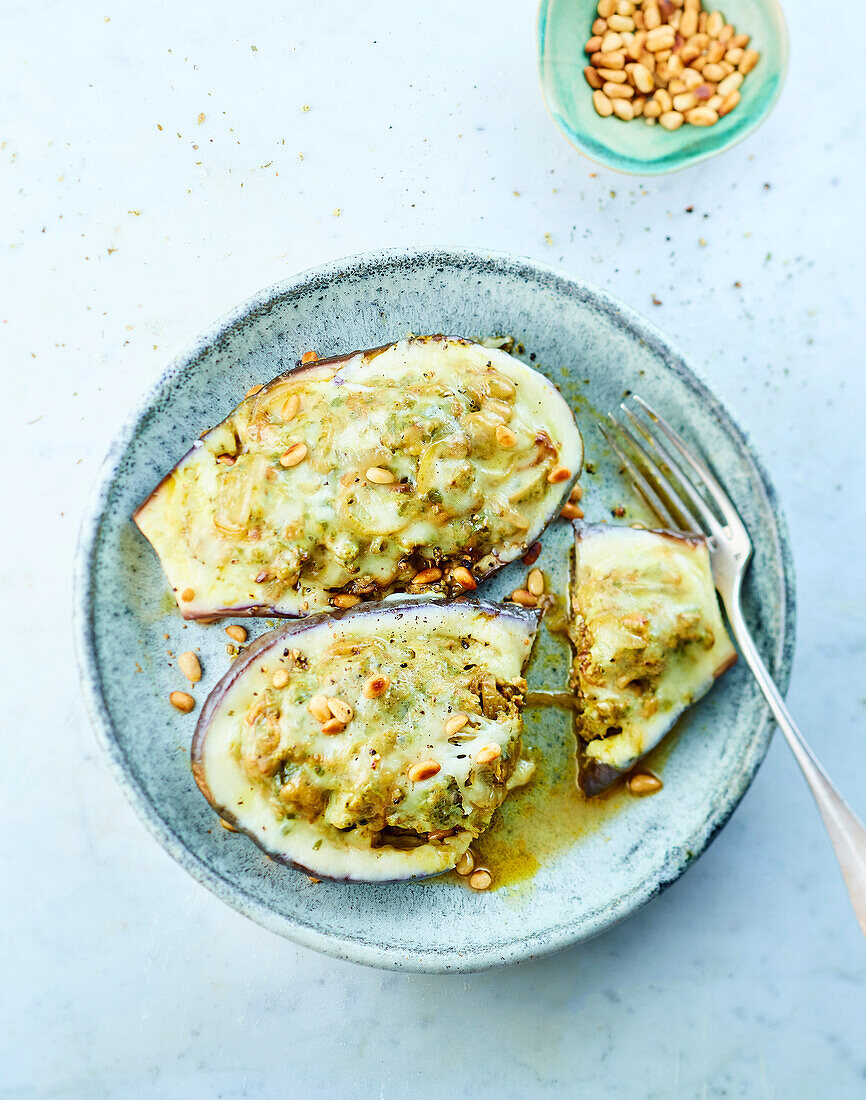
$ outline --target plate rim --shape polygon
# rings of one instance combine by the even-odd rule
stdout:
[[[775,519],[774,545],[782,579],[781,629],[773,656],[776,682],[784,695],[790,678],[795,641],[796,611],[794,567],[787,524],[774,486],[745,433],[687,359],[653,322],[608,292],[557,267],[519,254],[483,248],[379,248],[345,257],[307,269],[260,290],[193,338],[172,360],[134,404],[101,463],[82,516],[75,555],[73,589],[73,629],[77,661],[86,709],[116,780],[150,834],[197,881],[230,906],[262,926],[298,944],[334,957],[384,969],[429,973],[467,973],[541,957],[595,937],[626,918],[673,883],[713,842],[747,791],[769,747],[775,722],[767,709],[741,766],[721,805],[709,812],[691,839],[695,845],[674,849],[658,872],[613,905],[596,908],[577,930],[572,921],[529,935],[506,948],[434,949],[416,952],[383,944],[371,944],[353,936],[324,934],[297,918],[284,917],[250,896],[192,852],[162,818],[127,765],[103,697],[91,615],[92,566],[105,510],[119,461],[165,385],[244,318],[303,286],[416,263],[464,268],[479,264],[545,280],[600,308],[611,319],[637,336],[704,404],[740,448]]]

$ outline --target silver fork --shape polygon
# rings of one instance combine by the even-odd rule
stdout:
[[[732,633],[810,787],[834,847],[860,928],[866,935],[866,829],[832,783],[798,729],[759,654],[743,615],[741,604],[742,582],[752,554],[752,542],[733,504],[711,471],[692,451],[683,440],[640,396],[633,394],[609,415],[613,432],[601,424],[599,428],[644,499],[667,527],[707,536],[716,587],[724,605]]]

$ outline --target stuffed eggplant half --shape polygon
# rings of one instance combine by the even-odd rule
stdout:
[[[137,510],[133,519],[156,550],[185,618],[209,618],[229,614],[299,616],[399,592],[435,591],[441,594],[472,590],[482,578],[525,552],[565,502],[582,465],[582,441],[568,405],[549,380],[505,352],[455,338],[432,336],[406,339],[383,348],[296,367],[249,395],[220,425],[205,434]]]
[[[199,788],[221,817],[254,840],[271,857],[323,878],[362,882],[389,881],[432,875],[450,869],[489,823],[511,787],[529,781],[533,764],[521,758],[523,670],[529,658],[537,627],[537,613],[471,599],[451,601],[392,597],[376,604],[308,618],[263,636],[243,654],[207,698],[192,745],[192,769]]]
[[[577,696],[578,782],[586,794],[595,795],[610,787],[661,740],[688,706],[702,697],[737,658],[719,611],[706,540],[696,536],[634,528],[576,523],[570,606],[569,632],[574,651],[571,685]]]

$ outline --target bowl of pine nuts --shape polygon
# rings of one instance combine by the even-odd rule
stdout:
[[[703,0],[541,0],[538,17],[539,70],[544,100],[556,124],[571,143],[593,161],[626,173],[651,175],[677,171],[723,151],[753,132],[767,117],[779,97],[787,70],[788,38],[785,17],[777,0],[725,0],[723,11],[704,5]]]

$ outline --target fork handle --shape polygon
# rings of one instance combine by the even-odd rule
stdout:
[[[792,718],[776,685],[759,655],[742,613],[738,591],[730,601],[725,601],[729,620],[741,653],[756,679],[790,748],[799,764],[820,811],[839,863],[857,919],[866,936],[866,829],[836,788],[806,742]]]

